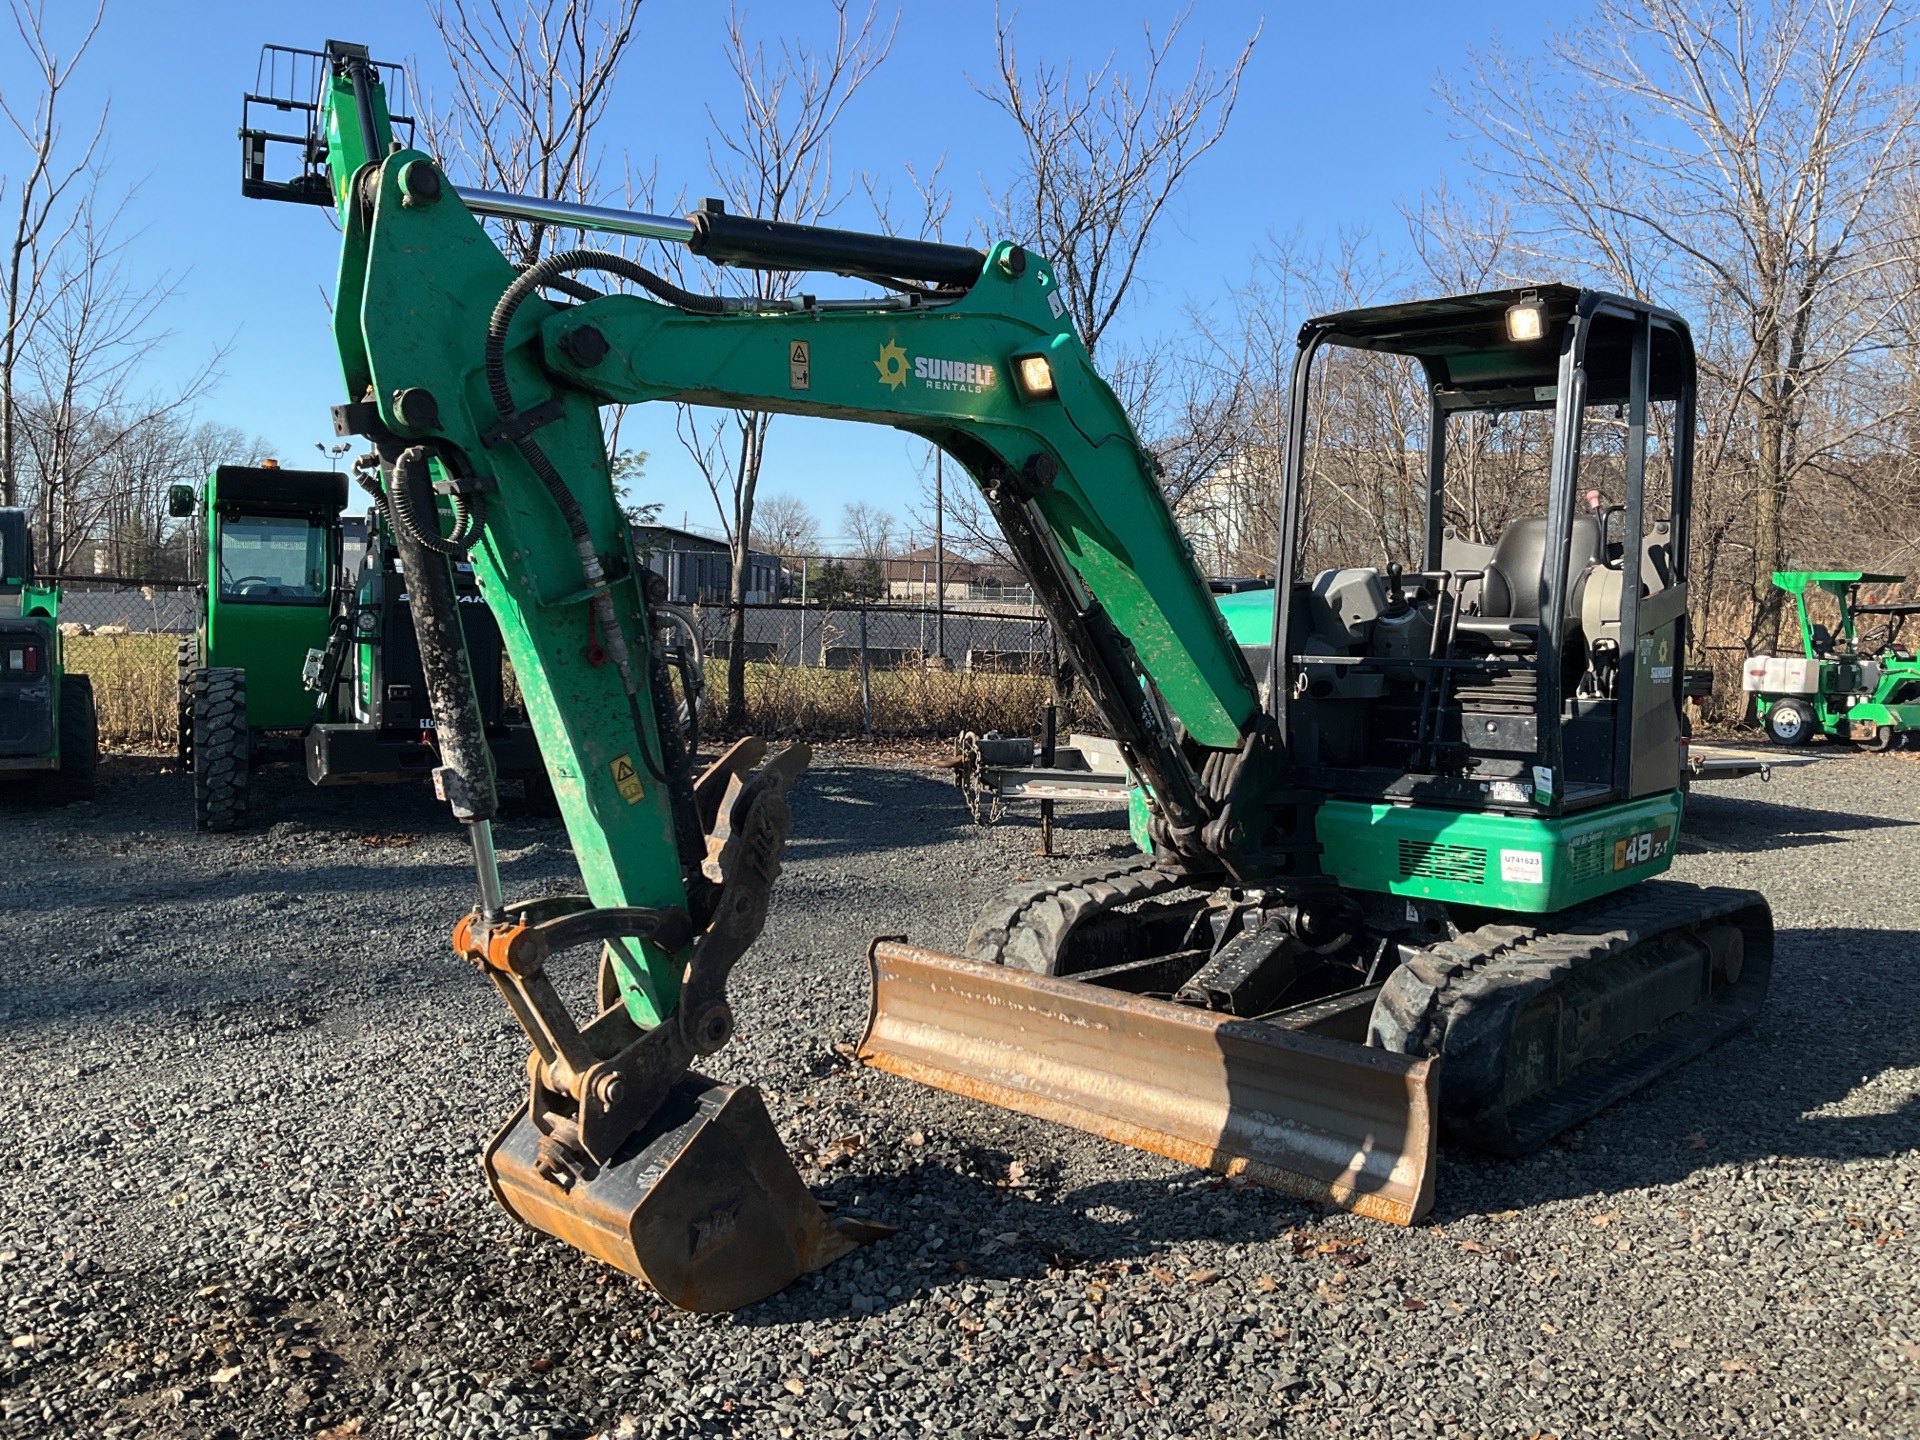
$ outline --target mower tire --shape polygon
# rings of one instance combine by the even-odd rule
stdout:
[[[41,777],[41,796],[44,803],[62,805],[91,800],[95,796],[98,753],[98,720],[91,682],[87,675],[63,674],[59,684],[59,768]]]
[[[230,831],[245,823],[247,817],[251,734],[247,720],[246,673],[242,668],[215,667],[194,670],[190,676],[192,766],[195,828],[204,831]]]
[[[1781,746],[1792,747],[1807,744],[1818,726],[1811,707],[1796,699],[1784,699],[1774,703],[1767,715],[1765,725],[1770,739]]]

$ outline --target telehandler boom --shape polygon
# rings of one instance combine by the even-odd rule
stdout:
[[[1021,889],[979,921],[964,957],[877,943],[866,1059],[875,1066],[1406,1224],[1431,1205],[1436,1131],[1509,1153],[1530,1147],[1703,1048],[1752,1015],[1765,990],[1773,931],[1760,896],[1644,881],[1669,867],[1680,816],[1678,744],[1694,359],[1684,322],[1648,305],[1561,286],[1356,312],[1310,323],[1297,372],[1273,644],[1252,662],[1231,637],[1159,491],[1152,460],[1074,333],[1049,264],[1016,244],[965,248],[760,221],[707,203],[687,218],[631,214],[455,187],[432,157],[394,138],[396,70],[336,41],[320,53],[268,49],[263,75],[307,66],[306,90],[265,85],[249,100],[310,117],[305,137],[242,129],[247,193],[329,205],[344,232],[334,323],[347,392],[336,427],[370,440],[409,582],[441,760],[435,783],[472,838],[480,898],[454,942],[496,985],[531,1039],[528,1100],[487,1149],[486,1174],[507,1210],[701,1310],[747,1305],[868,1238],[805,1193],[754,1090],[706,1081],[691,1068],[732,1034],[724,981],[764,925],[805,750],[741,741],[696,777],[649,616],[661,598],[634,559],[598,423],[601,405],[668,400],[890,424],[939,445],[974,477],[1150,803],[1149,859]],[[1433,402],[1424,534],[1415,560],[1296,576],[1308,385],[1316,355],[1337,346],[1406,355],[1425,369]],[[519,678],[588,894],[516,904],[502,895],[491,835],[495,785],[447,578],[449,555],[469,558]],[[1445,537],[1446,437],[1461,417],[1518,409],[1552,414],[1553,462],[1541,507],[1477,550]],[[575,248],[516,270],[481,226],[488,215],[650,238],[727,266],[835,272],[873,283],[878,296],[764,301],[691,293],[623,256]],[[1605,482],[1624,497],[1600,518],[1578,513],[1583,424],[1596,406],[1623,407],[1623,446]],[[548,973],[571,950],[600,956],[600,1012],[576,1025]],[[1649,406],[1670,406],[1682,444],[1664,462],[1666,518],[1648,498]],[[268,178],[267,147],[289,137],[303,148],[297,175]],[[641,293],[602,293],[608,275]]]

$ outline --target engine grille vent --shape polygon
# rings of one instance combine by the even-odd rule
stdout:
[[[1608,873],[1610,856],[1608,842],[1600,836],[1577,843],[1570,848],[1569,861],[1571,876],[1574,881],[1584,881],[1598,878]]]
[[[1481,848],[1433,842],[1422,842],[1402,839],[1399,843],[1399,870],[1402,878],[1429,878],[1476,885],[1484,884],[1488,852]]]

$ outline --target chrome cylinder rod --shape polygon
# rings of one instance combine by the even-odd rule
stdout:
[[[455,186],[454,193],[475,215],[546,223],[561,226],[630,235],[682,244],[691,243],[695,228],[684,218],[648,214],[592,205]]]
[[[469,823],[467,827],[474,857],[480,895],[480,908],[482,919],[490,924],[499,920],[504,913],[504,899],[490,822],[484,819]]]

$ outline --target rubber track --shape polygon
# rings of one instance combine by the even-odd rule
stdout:
[[[1016,887],[977,920],[967,936],[966,955],[979,962],[1004,965],[1041,974],[1056,974],[1060,956],[1072,930],[1094,915],[1187,886],[1191,881],[1181,873],[1160,867],[1150,859],[1134,859],[1082,873]]]
[[[194,743],[193,770],[196,829],[215,831],[232,830],[245,822],[247,815],[250,740],[245,689],[245,671],[237,668],[218,667],[194,671],[191,680]]]
[[[1543,992],[1587,967],[1660,936],[1756,909],[1765,914],[1765,899],[1756,892],[1655,881],[1555,916],[1553,928],[1495,924],[1410,953],[1384,986],[1373,1011],[1368,1043],[1400,1053],[1443,1057],[1442,1118],[1448,1137],[1503,1154],[1523,1154],[1704,1050],[1753,1019],[1763,1001],[1771,964],[1771,921],[1765,950],[1749,944],[1741,979],[1731,991],[1609,1060],[1584,1069],[1555,1089],[1508,1107],[1499,1101],[1506,1068],[1504,1049],[1517,1015]]]

